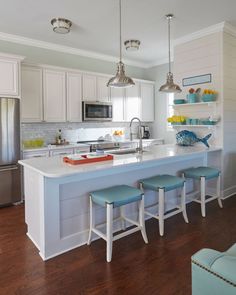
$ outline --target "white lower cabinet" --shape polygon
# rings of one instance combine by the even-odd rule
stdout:
[[[74,153],[76,154],[85,153],[89,153],[90,151],[90,147],[88,146],[86,147],[78,147],[74,148]]]
[[[38,158],[45,157],[49,157],[49,151],[47,150],[42,151],[38,150],[40,151],[24,151],[23,154],[23,159]]]
[[[65,75],[66,75],[64,71],[57,71],[49,69],[43,69],[43,82],[44,104],[44,120],[48,122],[66,122],[66,102],[65,79]]]
[[[49,157],[56,156],[60,155],[63,156],[71,154],[85,153],[89,153],[90,151],[90,147],[88,146],[79,146],[75,147],[61,147],[43,150],[32,151],[26,151],[28,150],[23,151],[23,159],[37,158],[42,157]]]
[[[72,73],[68,72],[67,75],[67,121],[72,122],[81,122],[82,120],[82,75],[78,73]]]
[[[42,93],[42,69],[37,67],[26,66],[22,66],[21,77],[22,77],[21,82],[22,89],[21,102],[21,122],[39,122],[43,121],[43,107],[42,102],[43,98]]]
[[[63,156],[67,155],[72,154],[74,153],[74,149],[72,148],[66,148],[64,149],[60,149],[50,150],[50,156],[55,156],[59,155]]]

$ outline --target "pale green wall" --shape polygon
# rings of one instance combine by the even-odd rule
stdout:
[[[13,43],[12,42],[0,41],[0,52],[15,54],[21,55],[26,57],[25,62],[34,63],[50,64],[51,65],[72,68],[88,71],[96,72],[114,75],[116,70],[116,66],[115,62],[109,62],[101,60],[90,58],[80,56],[66,53],[63,53],[51,50]],[[142,68],[131,66],[126,66],[126,73],[130,76],[136,78],[142,79],[146,79],[146,71]]]

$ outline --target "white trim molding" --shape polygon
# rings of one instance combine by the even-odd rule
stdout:
[[[174,40],[174,46],[188,42],[214,33],[221,32],[226,32],[231,34],[232,35],[236,36],[236,27],[233,26],[227,22],[222,22],[217,24],[216,24],[203,29],[187,35],[180,38]]]
[[[81,56],[111,62],[117,62],[119,57],[107,55],[77,48],[62,45],[30,38],[25,37],[6,33],[0,31],[0,40],[19,44],[41,48],[49,50]],[[216,24],[195,32],[174,40],[174,46],[194,40],[217,32],[225,32],[230,34],[236,37],[236,28],[230,24],[226,22],[222,22],[217,24]],[[124,59],[125,64],[145,69],[148,69],[160,65],[168,63],[167,57],[152,62],[136,61],[128,59]]]
[[[60,52],[65,53],[91,58],[102,60],[110,62],[118,62],[118,57],[103,54],[94,52],[92,51],[84,50],[72,47],[61,45],[49,42],[41,41],[42,40],[33,39],[17,35],[10,34],[2,32],[0,32],[0,40],[24,45],[36,47]],[[142,68],[147,68],[147,63],[144,62],[140,62],[127,59],[124,59],[125,64]]]

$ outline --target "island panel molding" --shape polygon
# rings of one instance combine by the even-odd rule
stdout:
[[[174,175],[185,169],[193,166],[206,165],[218,165],[217,160],[221,152],[221,148],[213,148],[207,149],[201,146],[189,147],[185,148],[174,145],[151,146],[150,150],[141,155],[129,155],[115,156],[113,161],[102,162],[98,163],[73,166],[64,164],[60,156],[48,158],[21,160],[20,162],[24,167],[25,203],[25,219],[27,226],[27,234],[38,249],[39,253],[43,260],[46,260],[85,244],[87,242],[89,225],[89,192],[95,190],[105,188],[112,185],[125,184],[133,186],[137,186],[137,181],[158,174],[168,173]],[[176,207],[177,198],[174,192],[170,192],[168,196],[168,201],[167,210]],[[137,207],[133,204],[129,204],[126,213],[129,218],[133,219],[137,217]],[[106,215],[103,208],[97,208],[95,213],[97,222],[102,223],[105,221]],[[152,192],[145,192],[147,205],[150,205],[155,202],[156,194]],[[121,225],[119,222],[114,224],[114,230],[117,231],[121,229]],[[115,210],[114,214],[116,218],[119,212]],[[208,160],[208,155],[211,155],[211,161]],[[187,188],[192,192],[192,187]]]

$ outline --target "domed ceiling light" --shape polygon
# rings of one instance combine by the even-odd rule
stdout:
[[[174,83],[173,78],[173,74],[171,71],[171,61],[170,44],[170,23],[171,19],[175,16],[172,14],[165,15],[168,22],[168,47],[169,65],[169,71],[167,74],[167,80],[165,84],[161,86],[159,90],[160,92],[171,93],[178,93],[182,91],[180,87],[176,84]]]
[[[121,0],[119,0],[119,23],[120,41],[120,60],[117,65],[117,70],[116,75],[109,80],[107,84],[108,87],[121,88],[126,88],[135,85],[134,81],[129,77],[125,75],[125,66],[123,62],[122,61],[122,41],[121,22]]]
[[[129,39],[131,40],[126,40],[124,43],[125,46],[127,51],[135,51],[139,50],[139,47],[141,42],[139,40]]]
[[[53,31],[60,34],[65,34],[70,32],[70,29],[72,25],[72,22],[70,20],[63,18],[53,18],[51,21],[51,23],[53,27]]]

